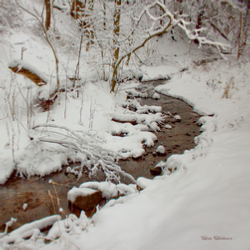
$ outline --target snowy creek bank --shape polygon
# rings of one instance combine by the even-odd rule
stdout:
[[[106,176],[99,170],[96,175],[90,178],[86,170],[79,180],[72,174],[66,172],[66,165],[61,172],[54,173],[42,178],[32,177],[28,180],[19,178],[13,173],[10,179],[2,186],[0,186],[0,196],[1,200],[0,207],[0,231],[4,231],[6,221],[13,217],[19,219],[9,229],[9,231],[16,229],[22,225],[45,217],[51,215],[56,214],[61,207],[66,214],[75,213],[78,217],[81,211],[75,207],[68,204],[67,195],[68,191],[74,186],[78,187],[82,183],[90,181],[96,181],[100,182],[105,180]],[[181,100],[164,95],[160,95],[160,99],[146,98],[138,99],[142,105],[154,105],[162,107],[162,113],[166,115],[163,123],[159,125],[161,130],[156,132],[157,140],[153,147],[145,147],[145,154],[137,159],[129,158],[125,160],[120,160],[118,164],[125,171],[130,174],[136,179],[142,177],[152,179],[157,173],[151,170],[161,161],[165,162],[172,154],[181,154],[186,150],[195,148],[194,137],[200,134],[200,128],[197,122],[200,116],[193,111],[192,107]],[[125,184],[130,184],[132,180],[121,176],[121,182]],[[154,85],[158,85],[166,81],[151,81],[150,83]],[[165,153],[157,152],[159,145],[165,149]],[[89,211],[88,216],[92,216],[95,211]],[[169,169],[169,174],[176,170],[174,169]],[[54,183],[48,183],[52,179]],[[116,136],[127,136],[125,135],[113,135]],[[77,166],[78,162],[73,165]],[[105,205],[105,201],[101,205]]]
[[[119,162],[119,166],[128,173],[132,175],[136,179],[140,176],[151,179],[154,177],[151,170],[161,161],[165,162],[172,154],[182,154],[186,150],[193,149],[196,145],[193,138],[200,134],[200,126],[196,123],[201,116],[193,111],[192,107],[182,100],[161,94],[159,99],[157,100],[150,98],[141,99],[141,105],[149,105],[147,106],[156,105],[162,107],[162,113],[166,115],[163,124],[160,125],[161,130],[156,132],[157,140],[153,147],[145,147],[145,154],[137,159],[128,158],[128,159]],[[165,80],[149,81],[154,87],[165,82]],[[163,146],[165,150],[165,154],[157,153],[157,149],[159,146]],[[121,177],[121,181],[126,184],[130,183],[127,178]],[[145,84],[149,84],[149,82],[145,82]],[[171,169],[170,171],[176,171]]]

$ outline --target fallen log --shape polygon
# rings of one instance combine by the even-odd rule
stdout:
[[[8,66],[10,70],[11,70],[15,73],[23,75],[29,79],[33,82],[38,86],[41,87],[39,92],[38,93],[38,98],[40,102],[37,106],[41,108],[45,111],[49,110],[57,98],[58,96],[58,90],[56,87],[56,83],[50,81],[50,85],[46,85],[49,83],[49,78],[44,74],[28,63],[23,61],[24,60],[12,60],[14,61],[10,62]]]
[[[29,79],[33,82],[40,87],[47,84],[49,80],[46,75],[45,75],[34,67],[28,63],[21,60],[15,60],[8,64],[9,69],[13,71],[14,73],[21,74],[28,78]]]

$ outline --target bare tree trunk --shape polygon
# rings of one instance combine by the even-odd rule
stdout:
[[[50,27],[51,23],[51,5],[50,0],[44,0],[45,2],[46,15],[45,26],[45,27],[47,31]]]
[[[242,21],[243,17],[242,19],[242,13],[240,13],[240,26],[239,31],[238,46],[238,53],[237,57],[239,60],[241,53],[242,47],[241,46],[242,32]]]
[[[87,36],[88,41],[86,45],[86,51],[88,51],[89,47],[89,45],[94,43],[93,41],[94,37],[94,33],[92,28],[91,19],[92,18],[90,18],[93,12],[93,0],[87,0],[87,3],[86,0],[85,0],[86,6],[87,4],[87,9],[85,11],[85,16],[86,20],[84,24],[85,24],[86,34],[86,38]]]
[[[86,0],[84,2],[82,1],[77,0],[73,0],[71,7],[71,13],[70,13],[73,18],[76,19],[77,19],[81,18],[83,14],[82,14],[85,10],[85,2]]]
[[[89,45],[95,43],[93,42],[94,36],[94,32],[92,28],[92,24],[91,16],[93,12],[94,4],[94,0],[73,0],[72,6],[71,9],[71,15],[74,19],[78,19],[79,21],[79,27],[81,31],[83,30],[86,35],[86,37],[88,40],[86,46],[86,51],[88,51],[89,47]]]
[[[172,22],[172,20],[170,16],[168,14],[169,21],[168,25],[163,29],[158,32],[154,33],[153,35],[149,35],[142,43],[133,49],[129,52],[124,55],[118,60],[117,61],[113,70],[112,81],[112,85],[111,92],[114,92],[115,84],[116,86],[117,71],[120,64],[126,57],[129,57],[138,50],[143,47],[144,47],[147,42],[154,37],[164,34],[169,27],[171,26]]]
[[[104,15],[103,26],[104,30],[106,30],[106,20],[107,22],[106,17],[106,4],[104,0],[103,5],[103,17]]]
[[[80,39],[80,43],[78,57],[78,61],[76,67],[75,73],[75,77],[73,83],[73,84],[74,89],[76,85],[75,83],[76,79],[78,82],[79,78],[79,71],[80,65],[81,51],[82,47],[83,35],[81,35]]]
[[[202,11],[199,11],[197,19],[196,29],[198,29],[202,28],[204,15],[204,10],[200,10]],[[196,38],[194,41],[195,44],[199,44],[199,42]]]
[[[238,46],[238,53],[237,58],[239,59],[242,54],[243,54],[245,49],[247,45],[248,35],[249,37],[250,15],[250,2],[247,6],[246,13],[244,14],[240,13],[240,27],[239,31]]]
[[[113,92],[116,84],[117,79],[118,67],[116,67],[117,62],[119,57],[119,45],[117,44],[117,40],[119,36],[120,31],[120,27],[121,9],[121,0],[116,0],[115,2],[115,6],[114,23],[114,54],[112,66],[113,72],[112,83],[112,87],[111,91]]]

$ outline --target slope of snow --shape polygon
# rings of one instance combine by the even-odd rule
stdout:
[[[250,170],[249,166],[250,158],[250,94],[249,75],[250,63],[237,62],[233,58],[226,61],[221,60],[197,67],[192,61],[194,55],[200,59],[206,54],[202,51],[193,50],[193,45],[183,46],[184,40],[174,46],[170,41],[158,42],[157,48],[168,61],[165,66],[141,67],[145,80],[171,77],[171,80],[155,89],[159,92],[180,98],[193,106],[195,110],[204,115],[200,120],[203,133],[195,139],[197,146],[181,155],[173,155],[167,160],[165,174],[152,180],[138,179],[137,183],[145,188],[140,193],[136,192],[134,186],[130,188],[120,187],[128,195],[109,202],[89,220],[83,212],[80,218],[70,214],[67,219],[56,222],[48,235],[53,240],[48,244],[44,244],[44,235],[39,230],[42,226],[39,221],[21,228],[14,238],[19,240],[13,246],[5,245],[10,236],[4,236],[0,241],[0,249],[75,249],[96,250],[173,249],[232,250],[239,249],[250,250]],[[3,45],[0,49],[1,66],[0,101],[1,108],[0,125],[1,138],[0,145],[0,183],[4,183],[15,168],[22,174],[29,176],[34,174],[43,175],[60,169],[67,158],[66,152],[57,145],[39,144],[39,132],[32,134],[31,130],[33,126],[47,123],[59,126],[63,125],[73,130],[95,134],[104,144],[104,148],[120,151],[126,149],[125,156],[140,155],[144,152],[142,141],[147,140],[148,145],[153,145],[155,138],[153,134],[143,131],[148,129],[125,124],[115,126],[111,120],[114,113],[121,110],[121,105],[126,99],[125,91],[121,91],[114,95],[109,93],[109,85],[102,81],[91,83],[91,79],[99,80],[94,71],[90,71],[87,61],[82,63],[83,70],[80,75],[85,78],[81,83],[87,83],[78,91],[61,93],[60,102],[55,103],[52,110],[42,113],[40,109],[34,109],[32,115],[27,119],[27,107],[34,103],[39,89],[21,76],[12,77],[7,67],[9,61],[20,56],[22,46],[28,47],[23,58],[48,77],[53,78],[55,65],[51,51],[40,41],[21,32],[17,34],[10,34],[11,46]],[[73,72],[75,60],[67,65],[64,52],[60,55],[62,76],[65,80],[63,84],[67,85],[66,71]],[[132,137],[114,138],[111,133],[116,131],[124,131],[130,133]],[[31,239],[25,240],[21,237],[31,235]],[[171,174],[166,170],[170,168],[175,171]],[[180,72],[183,67],[189,70]],[[35,136],[31,142],[30,135]],[[59,220],[58,215],[52,219]]]
[[[227,73],[222,75],[223,69],[227,68],[227,62],[220,62],[212,68],[221,69],[217,74],[203,73],[201,79],[196,80],[197,71],[185,73],[179,78],[173,79],[165,85],[158,87],[159,91],[183,98],[194,105],[196,109],[215,116],[204,116],[201,120],[203,133],[196,138],[197,145],[194,149],[187,151],[182,155],[172,155],[167,162],[167,168],[178,168],[173,174],[155,177],[153,181],[138,180],[146,188],[138,194],[132,194],[121,198],[108,204],[94,215],[86,230],[81,231],[81,235],[77,237],[69,233],[66,237],[61,235],[60,240],[52,242],[48,245],[38,245],[45,249],[62,249],[62,241],[68,249],[92,249],[98,250],[115,249],[208,249],[249,249],[250,211],[250,183],[249,178],[250,174],[249,161],[250,135],[249,131],[250,117],[250,95],[249,78],[243,73],[239,73],[238,67],[232,67],[230,73],[235,76],[235,89],[231,89],[233,95],[229,98],[222,98],[228,77]],[[205,83],[208,78],[221,77],[221,88],[213,90]],[[33,250],[35,246],[30,242],[26,242]]]
[[[170,157],[167,162],[168,167],[177,167],[178,171],[169,176],[165,175],[154,179],[138,196],[127,200],[124,204],[101,210],[96,217],[95,226],[89,228],[87,232],[83,232],[80,240],[86,249],[205,249],[249,249],[250,245],[249,231],[250,227],[250,192],[250,170],[249,166],[250,156],[249,152],[250,144],[250,96],[249,79],[246,74],[249,64],[242,70],[242,74],[237,73],[240,69],[232,66],[229,75],[224,73],[228,66],[227,62],[220,62],[213,66],[217,75],[212,72],[202,74],[201,79],[197,80],[196,72],[189,72],[178,79],[174,79],[165,85],[157,88],[162,92],[166,91],[171,95],[180,97],[192,103],[196,109],[214,115],[213,117],[205,116],[202,120],[204,133],[196,139],[198,144],[196,148],[183,154]],[[222,98],[224,89],[230,75],[235,76],[235,87],[231,89],[232,93],[231,98]],[[221,88],[214,91],[207,86],[206,79],[221,77]]]

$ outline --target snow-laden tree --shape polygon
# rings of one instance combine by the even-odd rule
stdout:
[[[20,10],[16,7],[15,2],[14,0],[1,0],[0,3],[0,33],[4,33],[9,32],[11,28],[20,27],[21,23],[22,24],[20,16]]]
[[[102,64],[108,66],[110,73],[111,91],[114,91],[116,84],[119,79],[119,73],[125,64],[134,63],[141,61],[137,53],[148,41],[167,32],[168,30],[179,29],[183,31],[189,39],[196,41],[199,46],[203,44],[209,44],[217,47],[220,54],[223,49],[231,46],[221,42],[217,42],[213,37],[209,37],[207,31],[208,27],[207,23],[203,21],[204,17],[210,10],[211,13],[214,9],[212,1],[162,1],[158,0],[150,1],[136,1],[136,2],[116,0],[111,2],[109,1],[101,1],[95,0],[88,15],[84,14],[78,18],[79,23],[88,23],[82,27],[87,37],[100,51],[102,58]],[[219,30],[217,22],[212,20],[211,25],[215,27]],[[94,37],[88,36],[91,31]],[[190,8],[188,3],[193,2]],[[214,11],[213,16],[219,13]],[[219,32],[224,35],[223,31]]]
[[[87,39],[86,50],[87,51],[88,51],[89,45],[93,43],[93,41],[92,39],[94,38],[92,26],[92,20],[93,10],[94,0],[73,0],[70,4],[70,11],[71,15],[74,19],[78,20],[79,24],[79,30],[85,33]]]
[[[220,0],[216,1],[208,0],[188,0],[190,1],[183,0],[179,0],[170,5],[171,10],[180,15],[184,13],[188,14],[191,22],[196,25],[197,29],[203,28],[199,33],[204,36],[214,39],[227,42],[231,45],[231,49],[238,47],[238,59],[246,47],[248,35],[250,15],[249,8],[250,10],[250,5],[249,1],[244,0],[240,1],[234,0]],[[170,3],[171,1],[167,1]]]

